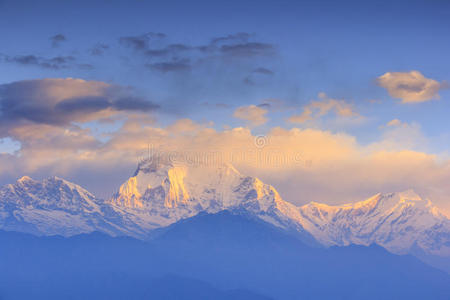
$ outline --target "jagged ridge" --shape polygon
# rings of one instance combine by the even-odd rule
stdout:
[[[168,226],[180,220],[194,216],[201,212],[214,213],[224,210],[244,209],[259,217],[265,221],[284,228],[293,227],[299,233],[309,236],[298,222],[293,222],[294,217],[299,217],[299,212],[295,206],[282,200],[277,191],[271,186],[263,183],[259,179],[242,175],[233,166],[226,164],[215,166],[196,165],[191,166],[157,162],[149,160],[140,163],[135,174],[122,185],[110,201],[115,210],[126,214],[129,224],[138,224],[147,230]]]
[[[40,235],[59,235],[68,236],[95,231],[101,231],[114,236],[122,232],[120,226],[108,219],[115,212],[86,190],[77,185],[57,177],[52,177],[39,182],[25,175],[14,184],[9,184],[0,189],[0,228],[6,230],[24,232]]]
[[[435,206],[412,191],[400,193],[378,194],[364,201],[352,204],[332,206],[312,202],[300,208],[283,200],[275,189],[256,178],[242,175],[233,166],[226,164],[217,166],[199,165],[176,165],[169,162],[146,160],[140,163],[134,175],[127,180],[113,197],[106,201],[100,200],[81,187],[56,177],[39,182],[27,177],[20,178],[15,184],[7,185],[0,190],[0,228],[46,235],[60,234],[66,236],[95,231],[99,231],[114,235],[126,235],[146,239],[151,231],[194,216],[202,212],[213,213],[225,210],[235,211],[242,210],[278,227],[298,233],[303,239],[311,239],[311,235],[323,245],[379,244],[396,253],[405,253],[417,247],[428,253],[450,256],[450,222]]]
[[[325,245],[342,245],[357,244],[368,245],[374,243],[381,245],[393,252],[403,254],[409,252],[411,248],[416,247],[424,249],[429,253],[446,256],[450,256],[450,222],[429,200],[421,198],[415,191],[411,190],[399,193],[378,194],[366,200],[357,203],[337,206],[331,206],[312,202],[300,208],[302,216],[301,224],[318,240]]]

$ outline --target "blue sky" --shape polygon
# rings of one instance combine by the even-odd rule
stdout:
[[[438,155],[445,160],[450,143],[448,115],[449,108],[450,49],[450,2],[442,0],[414,1],[107,1],[0,1],[0,84],[3,88],[24,80],[52,78],[77,78],[120,86],[120,93],[127,96],[114,98],[108,104],[96,102],[90,105],[107,105],[110,109],[122,112],[135,112],[140,107],[152,118],[153,126],[165,127],[181,119],[187,118],[198,124],[208,124],[220,132],[223,128],[248,127],[255,134],[267,133],[275,127],[324,130],[334,134],[343,133],[354,137],[360,146],[367,146],[385,139],[405,139],[404,148]],[[420,84],[436,82],[440,88],[423,101],[405,103],[377,81],[379,77],[388,72],[408,74],[414,69],[424,76]],[[26,143],[13,131],[32,119],[22,115],[19,120],[4,109],[0,113],[1,127],[0,152],[21,156],[20,145]],[[119,130],[124,123],[123,119],[107,123],[98,121],[94,116],[83,118],[66,111],[68,120],[55,119],[51,126],[67,127],[72,125],[91,130],[99,141],[105,142],[110,138],[103,134]],[[331,105],[323,114],[314,115],[313,120],[299,123],[288,122],[290,117],[303,114],[312,100]],[[257,124],[245,116],[235,117],[236,108],[253,106],[263,108],[264,119]],[[399,119],[397,133],[387,132],[387,122]],[[352,114],[339,113],[341,106],[351,107]],[[39,174],[51,173],[51,167],[43,167]],[[417,92],[417,86],[408,86],[410,93]],[[25,100],[19,95],[8,103]],[[136,102],[125,104],[121,100],[132,99]],[[319,98],[318,93],[325,93],[327,98]],[[164,54],[155,51],[166,50]]]
[[[8,55],[38,54],[43,56],[74,55],[80,62],[95,65],[93,70],[66,69],[62,70],[46,70],[36,67],[1,63],[0,82],[5,83],[26,79],[50,77],[71,77],[105,81],[134,86],[150,97],[154,97],[161,102],[170,102],[183,97],[192,104],[204,102],[223,102],[235,105],[258,102],[266,98],[277,98],[297,104],[305,103],[322,91],[335,98],[343,98],[353,102],[363,111],[376,115],[382,122],[394,117],[420,122],[427,134],[436,134],[436,130],[447,130],[446,121],[436,126],[432,120],[445,119],[446,102],[410,107],[399,106],[389,99],[385,91],[374,84],[375,78],[388,71],[402,71],[419,70],[428,77],[439,80],[447,80],[449,64],[446,54],[450,52],[449,27],[449,1],[244,1],[213,2],[209,1],[168,1],[157,3],[146,1],[94,1],[89,4],[77,1],[42,1],[36,2],[2,1],[0,13],[1,52]],[[132,53],[117,45],[119,37],[138,35],[148,32],[163,32],[171,43],[206,44],[212,38],[242,32],[254,34],[257,40],[272,44],[278,49],[275,57],[262,59],[259,64],[274,70],[274,77],[252,87],[241,84],[248,71],[236,66],[231,70],[225,66],[217,66],[215,80],[209,81],[210,73],[195,74],[196,79],[183,85],[176,76],[155,74],[139,67],[139,59],[126,63]],[[102,57],[93,57],[87,52],[100,42],[110,47]],[[68,39],[57,48],[52,48],[48,37],[61,33]],[[383,99],[386,103],[379,107],[371,107],[364,102],[369,99]],[[188,111],[190,118],[201,119],[195,112]],[[441,97],[448,97],[448,91],[443,91]]]

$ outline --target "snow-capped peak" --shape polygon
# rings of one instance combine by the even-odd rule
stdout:
[[[227,191],[233,183],[241,177],[240,173],[231,166],[225,164],[218,166],[198,165],[176,164],[165,161],[158,161],[149,159],[141,162],[133,176],[126,181],[119,189],[118,193],[113,197],[112,202],[117,205],[132,208],[142,208],[149,205],[153,205],[157,202],[162,200],[164,207],[172,208],[181,205],[186,205],[191,200],[202,198],[198,195],[204,192],[203,188],[208,186],[216,190]]]
[[[103,202],[81,187],[58,177],[53,177],[40,181],[24,176],[15,183],[7,185],[0,189],[0,228],[43,234],[55,234],[70,235],[97,230],[115,235],[122,234],[145,238],[151,230],[169,225],[202,212],[215,213],[224,210],[244,210],[265,221],[289,230],[312,235],[316,240],[325,245],[371,244],[377,243],[396,253],[405,253],[414,247],[419,247],[429,253],[444,255],[450,255],[450,222],[430,201],[411,190],[397,193],[377,194],[363,201],[340,205],[330,205],[313,202],[299,207],[283,200],[275,189],[257,178],[242,175],[232,165],[180,164],[162,160],[143,160],[139,164],[133,176],[123,183],[111,199]]]
[[[311,203],[300,208],[303,217],[301,223],[315,238],[324,244],[329,245],[367,244],[377,243],[396,253],[404,253],[414,246],[419,246],[435,254],[450,255],[450,247],[446,246],[450,239],[450,222],[428,199],[424,199],[411,189],[403,192],[383,194],[378,194],[366,200],[356,203],[332,206],[315,203]],[[436,244],[432,236],[439,235],[448,242]]]
[[[34,181],[31,177],[27,176],[25,176],[21,177],[21,178],[17,180],[17,182],[22,183],[27,182]]]
[[[297,219],[299,214],[295,206],[282,200],[277,191],[272,187],[255,178],[241,175],[231,164],[210,165],[206,164],[175,164],[166,162],[144,161],[139,164],[135,174],[124,183],[110,201],[115,208],[135,217],[131,222],[142,224],[149,229],[169,225],[181,219],[190,217],[202,212],[214,213],[225,209],[245,209],[252,212],[265,220],[279,225],[294,215]],[[289,218],[286,213],[290,214]]]
[[[119,234],[122,230],[109,222],[103,211],[105,207],[103,201],[98,199],[82,187],[55,176],[39,181],[25,176],[18,179],[16,183],[7,185],[0,189],[0,229],[19,231],[34,233],[40,235],[51,235],[56,234],[68,236],[81,233],[91,232],[97,230],[112,234]]]
[[[408,189],[408,190],[398,193],[398,195],[402,201],[423,201],[424,199],[412,189]]]

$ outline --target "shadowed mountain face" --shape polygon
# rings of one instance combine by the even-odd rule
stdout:
[[[215,299],[237,298],[240,294],[242,299],[266,299],[259,294],[278,299],[450,299],[450,276],[427,266],[411,256],[396,256],[377,246],[357,246],[324,248],[311,248],[292,236],[244,211],[234,212],[225,211],[217,214],[204,214],[179,222],[164,229],[149,243],[129,238],[114,238],[97,233],[66,238],[60,237],[37,237],[21,233],[0,232],[0,296],[4,299],[144,299],[209,299],[216,293]]]

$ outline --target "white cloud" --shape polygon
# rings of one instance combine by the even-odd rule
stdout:
[[[428,101],[435,99],[439,99],[439,90],[444,87],[444,84],[432,79],[424,77],[419,71],[411,71],[409,72],[388,72],[377,78],[377,83],[382,87],[386,89],[391,97],[402,99],[402,103],[416,103]]]

